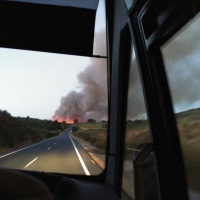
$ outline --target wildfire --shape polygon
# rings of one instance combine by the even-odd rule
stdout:
[[[66,123],[70,123],[71,124],[75,122],[71,119],[69,120],[65,120]]]
[[[65,119],[61,117],[55,117],[57,118],[53,117],[52,116],[51,120],[54,121],[56,120],[61,123],[62,122],[64,122],[70,124],[74,123],[74,119]]]

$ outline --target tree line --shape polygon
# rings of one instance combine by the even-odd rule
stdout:
[[[56,136],[62,131],[70,126],[71,125],[64,122],[61,123],[57,121],[45,120],[35,119],[28,116],[26,118],[18,117],[13,117],[10,113],[5,110],[0,110],[0,147],[1,149],[6,148],[14,148],[21,145],[26,144],[36,143],[37,142],[47,138]]]

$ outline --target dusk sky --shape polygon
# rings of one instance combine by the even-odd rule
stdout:
[[[47,53],[31,51],[0,48],[0,89],[1,93],[0,102],[0,110],[7,110],[11,115],[24,117],[29,116],[34,118],[49,119],[53,116],[60,103],[61,97],[65,95],[73,89],[79,91],[80,87],[77,80],[77,75],[87,67],[91,62],[91,58],[85,57]],[[98,32],[105,28],[105,21],[104,2],[101,0],[99,3],[99,7],[97,12],[95,32]],[[94,48],[94,54],[99,54],[95,50]]]
[[[88,116],[99,120],[103,119],[107,119],[107,92],[106,60],[84,57],[47,53],[0,48],[0,89],[1,93],[0,100],[0,110],[6,110],[14,116],[28,117],[44,119],[52,119],[53,115],[57,119],[72,119],[73,116],[79,116],[85,121]],[[200,107],[200,55],[200,36],[199,32],[200,22],[200,18],[198,15],[194,21],[185,29],[181,31],[161,48],[166,66],[166,70],[169,82],[174,105],[175,112],[180,112],[188,109]],[[137,70],[137,65],[134,53],[133,52],[132,65],[136,68],[131,68],[128,102],[127,119],[143,118],[145,111],[141,85]],[[94,45],[94,55],[106,55],[105,42],[105,21],[104,2],[100,0],[99,8],[97,12],[96,30],[96,41]]]

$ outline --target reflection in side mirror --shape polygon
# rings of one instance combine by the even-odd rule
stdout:
[[[153,144],[151,143],[146,143],[138,146],[134,158],[133,162],[134,170],[134,175],[135,195],[135,199],[138,200],[158,200],[159,198],[158,191],[158,187],[156,175],[156,170],[155,159],[153,151]]]

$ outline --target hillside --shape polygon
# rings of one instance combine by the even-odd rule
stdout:
[[[51,137],[58,135],[62,130],[66,129],[69,125],[64,122],[60,123],[57,121],[35,119],[28,117],[24,118],[11,116],[11,114],[6,111],[1,111],[0,109],[0,153],[9,150],[15,149],[19,147],[22,147],[26,145],[32,144],[45,139]]]

